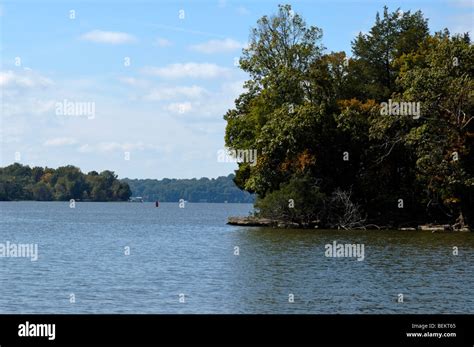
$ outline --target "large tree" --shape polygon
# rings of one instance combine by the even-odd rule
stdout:
[[[474,50],[468,35],[451,37],[448,31],[443,31],[426,40],[417,52],[401,57],[399,63],[403,68],[398,81],[402,91],[400,98],[407,101],[420,102],[422,112],[419,120],[409,121],[410,126],[400,137],[416,158],[415,167],[417,183],[425,188],[425,194],[420,197],[429,211],[434,211],[451,218],[456,218],[460,226],[473,222],[474,213],[474,82],[472,78],[474,70]],[[406,121],[392,117],[386,129],[399,128],[399,124]]]
[[[286,219],[306,224],[312,219],[325,219],[326,225],[339,227],[360,226],[362,220],[388,226],[417,224],[425,221],[457,222],[457,226],[473,223],[473,171],[472,68],[472,46],[467,35],[451,38],[447,32],[430,36],[426,20],[420,12],[383,11],[383,17],[377,14],[375,23],[368,34],[361,34],[352,42],[353,56],[349,59],[344,52],[324,53],[320,44],[321,30],[306,24],[289,6],[280,6],[277,15],[261,18],[252,33],[250,47],[244,51],[240,66],[252,77],[246,83],[247,91],[236,100],[235,108],[227,112],[226,145],[233,149],[257,149],[257,163],[239,163],[235,178],[237,186],[258,194],[257,206],[264,215],[275,217],[275,213]],[[400,102],[421,103],[421,117],[381,113],[381,102]]]
[[[354,71],[359,88],[358,97],[364,99],[374,99],[378,101],[384,101],[388,99],[396,88],[395,83],[398,73],[397,69],[393,66],[393,61],[404,54],[408,54],[414,51],[418,48],[418,44],[424,40],[429,34],[427,20],[423,18],[422,12],[418,11],[412,14],[411,11],[403,12],[399,9],[391,13],[385,5],[382,17],[377,12],[375,23],[367,34],[360,33],[352,43],[352,49],[354,56],[352,71]]]

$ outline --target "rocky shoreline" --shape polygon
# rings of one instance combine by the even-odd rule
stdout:
[[[229,217],[227,224],[231,225],[244,226],[269,227],[278,228],[301,228],[300,224],[272,219],[255,217],[253,216],[246,217]]]
[[[311,224],[303,225],[297,223],[273,219],[250,216],[244,217],[234,216],[228,218],[227,224],[238,226],[261,227],[267,227],[285,229],[315,229],[319,228],[317,221]],[[456,228],[448,224],[425,224],[414,227],[401,227],[397,228],[393,227],[382,227],[374,225],[368,225],[363,228],[358,229],[375,230],[391,230],[395,229],[403,231],[420,231],[441,232],[467,232],[471,231],[468,227]]]

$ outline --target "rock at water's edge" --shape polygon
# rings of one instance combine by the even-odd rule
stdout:
[[[244,226],[270,227],[285,228],[300,228],[301,226],[297,223],[282,221],[275,220],[266,218],[260,218],[252,216],[246,217],[229,217],[227,224],[231,225]]]

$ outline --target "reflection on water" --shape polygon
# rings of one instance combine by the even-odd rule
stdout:
[[[113,203],[77,203],[74,210],[65,202],[0,202],[0,242],[38,243],[39,260],[35,262],[20,258],[0,258],[0,312],[5,313],[211,313],[474,313],[474,233],[442,233],[395,231],[284,230],[236,227],[224,224],[229,215],[247,215],[252,206],[240,204],[188,204],[181,210],[177,204],[162,204],[156,209],[153,204]],[[364,244],[364,261],[353,258],[329,258],[325,256],[325,244]],[[179,303],[179,294],[184,294],[185,303]],[[69,302],[71,293],[75,295],[76,303]],[[403,303],[396,302],[399,294],[403,294]],[[453,247],[458,247],[459,255],[453,255]],[[289,294],[294,294],[294,302],[289,302]],[[129,247],[130,255],[125,255],[125,247]],[[239,255],[234,255],[237,246]]]

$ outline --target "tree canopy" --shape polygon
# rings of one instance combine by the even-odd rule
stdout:
[[[122,181],[128,184],[132,191],[134,196],[140,196],[146,201],[176,202],[182,199],[191,202],[204,202],[221,203],[225,202],[232,203],[254,203],[254,196],[237,188],[233,181],[234,175],[230,175],[226,177],[222,176],[217,178],[183,179],[170,179],[166,178],[161,180],[151,179],[123,179]]]
[[[233,180],[240,188],[257,194],[256,206],[262,216],[276,217],[307,225],[315,221],[331,227],[361,226],[369,224],[401,226],[425,222],[446,222],[458,227],[474,224],[474,161],[473,80],[473,48],[468,35],[451,35],[448,30],[430,35],[427,21],[421,12],[390,11],[384,7],[382,16],[377,12],[374,25],[367,34],[359,34],[352,42],[352,56],[348,57],[345,52],[325,52],[321,44],[322,32],[319,28],[307,25],[300,15],[294,13],[289,5],[279,6],[276,15],[262,17],[252,31],[249,47],[244,50],[240,63],[243,70],[249,73],[250,80],[245,83],[246,91],[235,101],[235,107],[225,114],[226,126],[225,143],[231,149],[257,149],[257,164],[239,163]],[[354,220],[349,224],[343,213],[351,213]]]
[[[80,169],[74,166],[68,166],[58,167],[57,169],[37,167],[30,168],[29,166],[16,163],[0,169],[0,200],[26,200],[49,201],[53,200],[62,201],[73,199],[78,200],[101,201],[124,201],[128,200],[131,194],[130,187],[125,183],[118,180],[114,172],[106,170],[100,173],[92,171],[87,174],[82,173]]]

